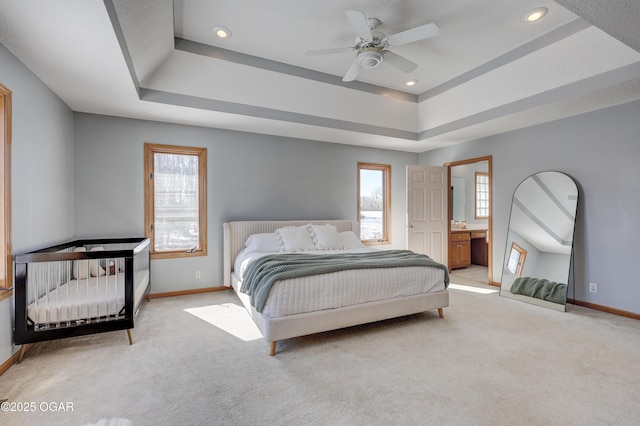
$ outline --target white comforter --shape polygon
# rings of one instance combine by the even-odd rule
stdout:
[[[400,297],[445,290],[444,271],[436,268],[416,267],[367,270],[351,270],[278,281],[273,287],[265,305],[262,315],[272,318],[341,307]],[[234,288],[239,291],[242,280],[242,275],[251,261],[271,253],[247,252],[243,250],[236,257],[234,265]],[[341,253],[359,253],[376,250],[368,247],[348,250],[332,250],[330,254]],[[328,251],[305,251],[305,254],[326,254]]]

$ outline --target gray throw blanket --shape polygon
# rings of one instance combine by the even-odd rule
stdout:
[[[444,271],[445,281],[445,289],[449,283],[448,268],[425,255],[406,250],[387,250],[381,251],[362,253],[316,254],[293,253],[268,255],[255,260],[249,265],[245,271],[240,291],[251,296],[251,303],[258,312],[262,312],[271,289],[276,281],[313,275],[331,273],[345,270],[379,268],[392,268],[416,266],[435,267]]]
[[[562,304],[566,304],[566,296],[567,288],[566,284],[562,283],[553,282],[546,279],[542,279],[529,277],[520,277],[515,280],[510,290],[511,294],[519,294],[544,300],[555,303]]]

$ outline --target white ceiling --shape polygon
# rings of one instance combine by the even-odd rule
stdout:
[[[538,0],[352,0],[323,2],[312,0],[174,0],[0,0],[0,41],[75,111],[156,120],[290,137],[419,152],[640,99],[640,2],[632,0]],[[382,21],[378,29],[388,35],[433,22],[440,28],[439,36],[390,49],[419,65],[408,75],[384,63],[378,68],[360,71],[357,81],[346,83],[341,78],[355,58],[355,52],[306,57],[305,51],[354,46],[355,36],[344,10],[359,10]],[[520,19],[527,10],[542,6],[550,11],[540,22],[526,23]],[[229,39],[217,39],[211,29],[219,24],[233,31]],[[409,78],[420,82],[411,88],[404,85]]]

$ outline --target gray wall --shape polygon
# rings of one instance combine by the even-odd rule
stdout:
[[[570,255],[568,254],[550,253],[546,252],[540,254],[540,258],[538,262],[538,268],[544,270],[545,278],[551,281],[562,283],[566,283],[567,281],[570,266]],[[569,298],[573,296],[569,294]]]
[[[2,45],[0,45],[0,82],[12,92],[12,219],[12,239],[14,254],[72,239],[74,232],[73,113],[64,103]],[[9,358],[15,350],[12,343],[13,311],[12,298],[0,301],[0,364]]]
[[[489,155],[493,155],[493,249],[494,281],[500,281],[512,195],[519,183],[533,173],[549,170],[562,171],[574,178],[580,189],[575,240],[575,298],[580,300],[640,314],[640,285],[637,276],[638,230],[637,219],[640,208],[640,170],[637,163],[640,158],[640,101],[503,134],[488,138],[420,154],[420,165],[441,165],[446,162]],[[598,293],[588,293],[588,282],[598,282]]]
[[[222,223],[229,220],[357,219],[357,161],[392,164],[392,245],[388,248],[405,248],[406,165],[417,164],[418,154],[375,149],[189,126],[75,113],[76,235],[80,237],[144,235],[143,143],[152,143],[206,147],[208,151],[208,256],[185,259],[155,260],[152,265],[152,293],[165,292],[222,285]],[[195,271],[201,271],[201,280],[195,280]]]

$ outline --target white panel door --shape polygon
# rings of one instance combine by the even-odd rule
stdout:
[[[407,166],[407,248],[418,253],[423,253],[443,264],[448,265],[448,234],[449,230],[448,209],[448,195],[447,168],[432,166]]]

